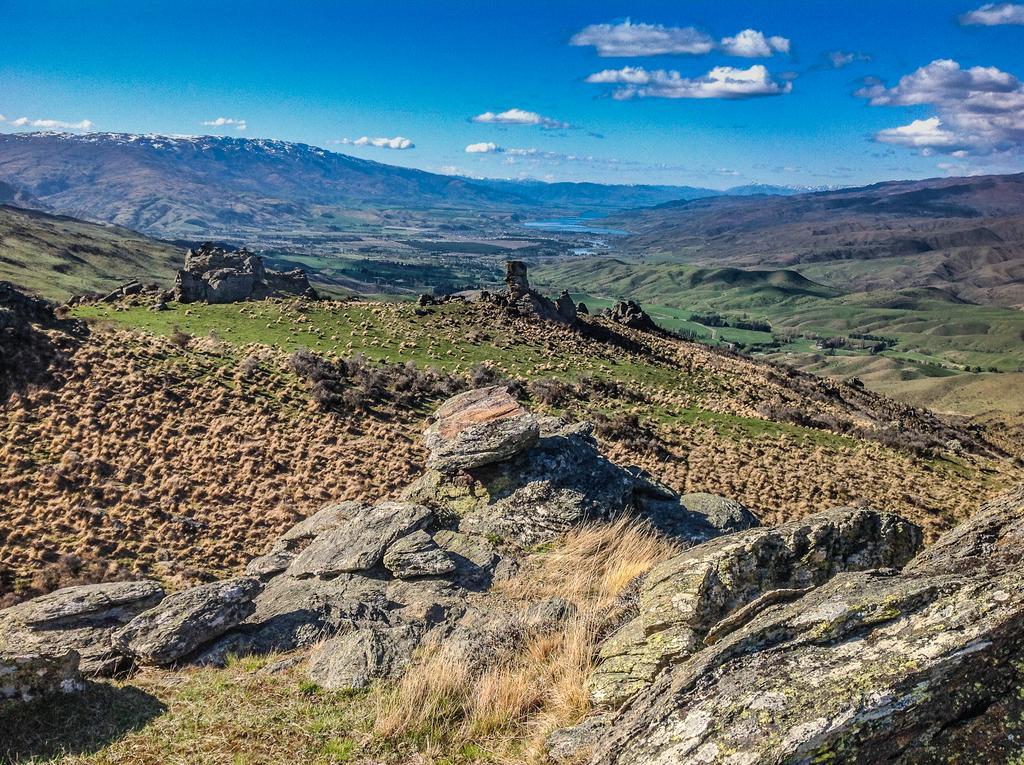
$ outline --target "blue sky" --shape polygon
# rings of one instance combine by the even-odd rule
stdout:
[[[268,137],[309,143],[389,163],[478,176],[639,183],[673,183],[720,187],[756,182],[796,185],[857,184],[893,178],[1020,171],[1024,128],[1024,5],[937,0],[798,0],[631,2],[396,0],[381,2],[217,2],[0,0],[0,131],[67,129]]]

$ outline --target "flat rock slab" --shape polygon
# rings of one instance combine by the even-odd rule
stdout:
[[[401,579],[429,576],[442,576],[453,572],[457,569],[455,562],[445,551],[441,549],[430,535],[421,529],[393,543],[383,557],[384,566],[395,576]]]
[[[296,558],[287,571],[288,576],[300,578],[313,576],[324,578],[371,569],[382,561],[385,552],[395,541],[425,525],[432,517],[432,511],[421,505],[403,502],[383,502],[369,509],[361,515],[318,535]]]
[[[170,664],[186,656],[205,643],[221,635],[241,622],[255,610],[254,599],[262,589],[262,584],[256,578],[243,577],[202,585],[172,594],[155,607],[137,616],[113,636],[115,647],[143,664],[154,665]]]
[[[493,386],[466,392],[449,399],[436,411],[434,421],[425,432],[425,444],[429,452],[427,463],[429,467],[442,471],[456,471],[506,460],[530,447],[539,438],[539,426],[535,417],[521,406],[504,386]]]
[[[165,596],[162,587],[155,581],[143,580],[78,586],[60,589],[0,611],[0,653],[36,654],[42,656],[62,656],[72,649],[79,655],[79,668],[85,675],[103,675],[115,671],[125,658],[112,649],[112,634],[141,613],[155,606]]]

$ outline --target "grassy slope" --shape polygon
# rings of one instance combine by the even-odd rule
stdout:
[[[696,329],[685,321],[689,313],[715,311],[734,318],[743,316],[770,321],[776,333],[802,333],[825,336],[865,333],[897,338],[897,353],[916,354],[918,361],[987,367],[1008,371],[1024,367],[1024,311],[959,303],[944,299],[941,292],[925,290],[839,294],[813,282],[802,283],[789,271],[744,272],[743,279],[730,274],[737,269],[710,270],[672,264],[627,263],[614,260],[587,260],[538,269],[534,280],[545,285],[565,285],[577,293],[609,299],[628,297],[643,302],[654,315],[660,313],[670,320],[666,325],[674,329]],[[697,327],[698,334],[708,337],[710,330]],[[725,339],[743,339],[726,333]]]
[[[159,242],[124,228],[98,225],[70,218],[0,205],[0,278],[36,293],[55,300],[65,299],[74,293],[103,292],[132,279],[170,285],[183,253],[179,247]]]

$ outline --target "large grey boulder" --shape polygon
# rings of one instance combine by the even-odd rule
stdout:
[[[327,578],[341,574],[368,570],[380,564],[389,546],[400,538],[426,525],[432,517],[431,510],[421,505],[407,502],[383,502],[365,511],[351,520],[317,535],[295,559],[286,571],[290,576]]]
[[[156,581],[140,581],[104,583],[63,588],[0,611],[0,655],[25,654],[60,657],[73,650],[79,655],[79,669],[86,675],[103,675],[115,672],[125,657],[114,650],[111,643],[112,634],[144,611],[154,606],[163,598],[164,591]]]
[[[756,616],[758,610],[802,595],[806,588],[818,586],[840,572],[903,566],[918,550],[923,536],[916,526],[898,516],[866,509],[841,509],[827,511],[775,527],[755,528],[721,537],[689,549],[652,568],[642,585],[636,616],[607,639],[599,650],[599,662],[590,680],[590,697],[595,704],[616,706],[652,682],[660,671],[702,648],[710,632],[720,639],[726,626],[738,628],[737,614],[748,621]]]
[[[53,653],[45,655],[26,653],[4,654],[0,655],[0,700],[18,700],[27,702],[39,697],[43,697],[61,693],[71,693],[81,690],[84,686],[78,665],[79,657],[76,651],[70,649],[62,653]]]
[[[412,660],[413,652],[420,642],[422,630],[413,625],[401,625],[396,627],[378,626],[363,627],[320,643],[311,654],[307,670],[308,677],[319,686],[334,690],[359,690],[365,688],[374,680],[394,678],[407,668]]]
[[[242,577],[202,585],[174,593],[153,608],[140,614],[113,635],[113,644],[118,650],[137,659],[142,664],[159,665],[170,664],[186,656],[205,643],[223,634],[239,623],[255,610],[254,599],[263,587],[257,578]]]
[[[395,576],[401,579],[406,579],[427,576],[439,576],[453,573],[456,568],[455,562],[445,551],[441,549],[427,532],[418,530],[392,544],[383,557],[384,566]]]
[[[431,469],[447,472],[476,467],[505,460],[521,452],[537,441],[539,428],[536,418],[522,407],[504,386],[492,386],[465,392],[451,398],[438,408],[424,436],[424,442],[429,452],[427,463]]]
[[[1020,690],[1024,685],[1024,488],[992,503],[913,560],[900,572],[885,570],[839,574],[795,601],[770,606],[740,627],[672,667],[619,711],[600,743],[595,764],[650,765],[654,763],[799,763],[832,762],[908,764],[942,762],[979,763],[1011,762],[1020,754],[1019,731],[1024,705]]]

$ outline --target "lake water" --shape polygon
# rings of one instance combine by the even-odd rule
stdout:
[[[561,218],[543,221],[534,221],[523,223],[524,227],[552,231],[606,235],[626,235],[630,232],[625,230],[596,226],[591,219],[580,217],[574,218]]]

